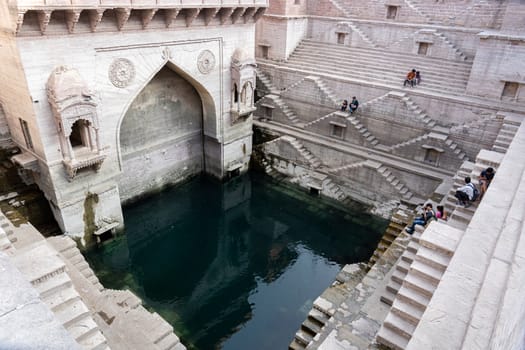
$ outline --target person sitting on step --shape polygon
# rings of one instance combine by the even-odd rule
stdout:
[[[414,69],[412,69],[412,70],[408,72],[406,78],[404,82],[404,86],[407,86],[405,85],[410,84],[411,87],[414,87],[416,74],[416,70]]]
[[[415,84],[418,85],[420,84],[421,80],[421,76],[420,71],[416,71],[415,74]]]
[[[433,209],[433,205],[431,203],[427,203],[423,209],[423,211],[420,216],[415,219],[414,220],[410,227],[408,227],[405,229],[407,233],[411,234],[415,231],[415,226],[418,225],[424,226],[428,223],[433,219],[436,219],[436,215]]]
[[[353,96],[352,99],[351,104],[350,102],[349,109],[351,115],[355,110],[357,110],[359,103],[355,96]]]
[[[348,106],[348,102],[345,98],[345,100],[343,100],[341,107],[341,111],[346,111],[346,110]]]
[[[488,167],[488,168],[482,171],[479,176],[478,181],[478,182],[480,186],[480,201],[484,194],[487,190],[495,174],[495,172],[493,168],[492,167]]]
[[[457,204],[462,205],[466,208],[470,207],[471,202],[475,200],[475,192],[477,192],[475,185],[471,182],[471,178],[467,176],[464,180],[465,181],[465,185],[459,188],[454,195],[458,200]]]
[[[445,222],[448,218],[448,215],[446,211],[445,210],[443,205],[439,205],[437,206],[436,217],[438,219],[445,220]]]

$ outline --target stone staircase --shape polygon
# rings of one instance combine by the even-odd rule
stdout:
[[[329,178],[328,178],[324,180],[323,187],[323,192],[325,192],[324,188],[325,189],[331,194],[333,195],[329,196],[338,200],[342,202],[346,199],[347,199],[347,195],[342,191],[340,187]]]
[[[263,95],[272,94],[277,95],[279,94],[279,90],[275,87],[271,81],[271,80],[263,71],[258,68],[255,69],[257,77],[262,84],[265,89],[265,94]]]
[[[348,164],[338,167],[331,168],[330,167],[329,172],[334,173],[340,172],[345,170],[361,168],[362,167],[368,162],[366,161],[360,161],[356,162]]]
[[[322,164],[321,160],[319,159],[315,156],[297,139],[293,137],[289,136],[283,136],[279,139],[288,143],[299,152],[299,153],[308,163],[312,168],[319,168]]]
[[[334,111],[336,112],[331,112],[319,118],[305,124],[304,127],[305,129],[310,128],[323,121],[324,120],[337,115],[346,118],[348,114],[342,111]]]
[[[347,10],[338,0],[329,0],[338,10],[342,12],[342,14],[346,17],[351,17],[352,15],[351,11]]]
[[[525,128],[520,127],[516,137],[504,157],[500,153],[491,151],[479,152],[476,163],[491,164],[498,159],[502,161],[491,184],[456,249],[454,257],[451,261],[431,301],[421,319],[406,349],[413,350],[434,348],[439,349],[506,349],[521,348],[523,344],[523,288],[524,268],[522,254],[525,244],[524,236],[525,209],[525,165],[523,161]]]
[[[322,78],[315,76],[309,76],[304,79],[306,80],[310,80],[314,82],[319,88],[321,92],[325,94],[333,104],[335,109],[336,108],[341,105],[341,100],[337,97],[330,87],[322,80]]]
[[[513,139],[521,124],[521,119],[515,118],[509,116],[505,116],[501,128],[499,132],[492,148],[493,151],[501,153],[505,153],[509,147]]]
[[[406,105],[407,107],[415,116],[426,124],[428,128],[432,128],[436,126],[436,121],[426,114],[424,110],[415,103],[410,97],[405,94],[404,95],[401,99]]]
[[[337,76],[377,83],[401,87],[409,69],[416,67],[423,72],[423,82],[416,89],[435,91],[448,94],[463,94],[469,78],[472,62],[448,60],[444,65],[444,60],[412,54],[392,52],[379,49],[351,47],[305,39],[299,44],[286,62],[282,66],[309,72],[313,72],[317,75],[326,74],[332,76]],[[266,59],[259,62],[264,65]]]
[[[412,0],[404,0],[404,3],[416,13],[421,16],[424,20],[425,22],[430,23],[432,20],[430,16],[420,10],[420,8],[416,6]]]
[[[92,317],[89,309],[84,303],[80,296],[73,286],[72,281],[66,272],[66,266],[55,251],[43,241],[42,241],[18,251],[14,259],[15,265],[29,280],[44,302],[51,310],[64,327],[83,348],[96,350],[109,349],[106,339],[100,331],[98,326]]]
[[[402,199],[407,200],[411,199],[413,197],[413,193],[409,191],[408,187],[397,178],[387,167],[382,165],[377,170],[380,175],[384,178],[385,178],[387,182],[395,188],[399,193]]]
[[[296,125],[300,123],[300,119],[298,117],[285,103],[278,95],[270,94],[271,95],[266,95],[266,97],[272,100],[279,108],[283,113],[288,120],[294,125]]]
[[[390,299],[394,291],[388,288],[390,298],[381,298],[382,301],[392,302],[390,311],[384,320],[383,324],[376,337],[377,342],[392,349],[399,350],[404,350],[417,326],[454,253],[456,247],[462,235],[462,231],[450,227],[443,223],[433,222],[420,234],[422,227],[415,232],[410,243],[395,268],[391,281],[398,289],[394,299]]]
[[[347,23],[352,30],[358,34],[360,38],[372,48],[379,48],[379,46],[358,27],[355,23],[351,22],[344,22],[342,23]]]
[[[356,116],[351,115],[347,117],[347,119],[350,123],[362,136],[364,140],[365,140],[371,145],[375,147],[379,145],[379,140],[364,126]]]
[[[456,55],[457,59],[465,61],[468,60],[468,57],[453,43],[450,40],[445,34],[435,31],[433,34],[442,40],[451,50]]]
[[[73,266],[90,282],[101,292],[104,288],[78,248],[76,242],[68,237],[64,236],[49,237],[47,241],[60,253],[67,259],[68,259]]]
[[[383,307],[378,307],[376,298],[385,281],[385,276],[405,248],[408,241],[407,235],[403,232],[392,244],[376,263],[366,273],[366,268],[357,268],[353,265],[347,265],[338,276],[335,281],[314,303],[314,309],[321,311],[326,315],[331,315],[328,320],[324,321],[320,331],[309,333],[299,341],[295,338],[289,349],[303,349],[305,343],[307,349],[367,349],[379,327],[383,317],[387,310]],[[349,271],[343,278],[339,278],[345,270]],[[348,344],[352,347],[341,347],[337,344]],[[298,343],[303,347],[292,347]]]
[[[403,147],[412,145],[418,142],[423,140],[428,139],[431,133],[426,133],[426,134],[419,136],[415,138],[410,139],[401,143],[390,146],[386,149],[389,151],[393,151],[395,150]]]
[[[487,26],[498,29],[501,24],[501,17],[506,7],[505,2],[481,0],[476,0],[472,2],[441,2],[421,0],[410,0],[413,7],[418,9],[418,12],[423,14],[430,24],[459,25],[467,25],[469,20],[476,18],[476,26],[483,27]]]
[[[398,207],[390,219],[389,225],[385,231],[378,245],[368,263],[368,266],[371,267],[377,262],[394,241],[402,232],[406,226],[412,221],[413,217],[413,212],[403,205],[399,205]]]

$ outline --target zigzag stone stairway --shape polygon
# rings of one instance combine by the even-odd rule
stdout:
[[[53,237],[46,239],[28,223],[15,228],[4,215],[0,213],[0,261],[8,256],[16,271],[33,286],[38,300],[54,314],[53,321],[57,320],[67,331],[60,340],[55,339],[55,346],[70,341],[72,345],[67,348],[96,350],[109,349],[142,349],[165,350],[182,350],[186,349],[173,332],[173,328],[156,313],[151,313],[142,307],[140,299],[128,291],[104,289],[71,238],[64,236]],[[16,309],[22,309],[25,305],[18,305]]]

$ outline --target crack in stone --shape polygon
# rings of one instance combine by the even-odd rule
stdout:
[[[11,313],[11,312],[19,310],[25,307],[26,306],[33,304],[38,304],[39,302],[39,300],[32,300],[34,301],[30,301],[30,302],[18,305],[16,307],[9,310],[1,314],[0,313],[0,318],[5,316]]]

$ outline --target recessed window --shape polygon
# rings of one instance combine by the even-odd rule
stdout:
[[[264,107],[264,117],[268,119],[272,119],[273,108],[268,107]]]
[[[418,50],[418,54],[421,55],[427,55],[429,50],[430,45],[429,43],[421,42],[419,44]]]
[[[512,98],[516,98],[519,87],[519,83],[513,82],[505,82],[505,84],[502,93],[502,97],[514,99]]]
[[[269,47],[267,46],[261,46],[261,52],[262,56],[264,59],[268,59],[269,55]]]
[[[294,4],[296,5],[300,5],[301,4],[300,0],[294,0]]]
[[[437,164],[439,158],[439,154],[440,154],[437,150],[433,149],[427,149],[426,151],[425,158],[425,162],[431,163],[433,164]]]
[[[386,18],[389,19],[395,19],[397,15],[398,10],[398,6],[387,6],[387,14]]]
[[[344,44],[345,42],[346,34],[344,33],[337,33],[337,43],[340,44]]]
[[[331,135],[338,138],[342,138],[344,137],[344,133],[345,127],[341,125],[333,124],[331,124]]]
[[[20,118],[19,119],[19,120],[22,131],[25,141],[26,145],[30,150],[34,150],[34,149],[30,133],[28,125],[28,123],[24,120]]]

